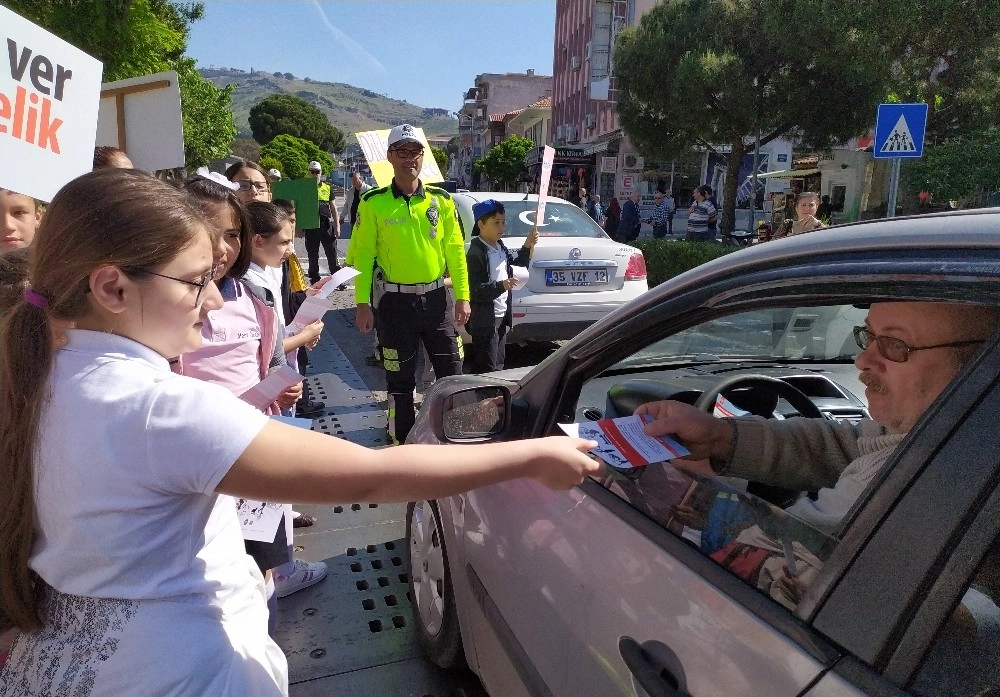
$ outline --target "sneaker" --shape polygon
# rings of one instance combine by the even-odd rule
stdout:
[[[322,562],[309,563],[300,559],[294,559],[294,572],[287,576],[274,574],[275,593],[278,598],[282,598],[315,584],[322,580],[327,574],[327,565]]]

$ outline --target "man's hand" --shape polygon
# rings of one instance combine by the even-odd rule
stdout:
[[[665,400],[640,405],[634,413],[639,416],[650,415],[654,419],[643,427],[646,434],[651,436],[672,435],[692,453],[683,459],[700,460],[715,458],[724,460],[728,458],[731,452],[735,430],[729,419],[720,419],[684,403],[671,400]]]
[[[357,305],[356,312],[356,327],[362,334],[370,332],[373,328],[374,322],[374,315],[370,304],[361,303]]]
[[[455,322],[457,326],[462,326],[469,320],[471,313],[470,301],[466,300],[456,300],[455,305]]]

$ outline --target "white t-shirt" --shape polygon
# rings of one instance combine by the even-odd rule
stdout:
[[[492,245],[484,240],[483,241],[487,249],[487,262],[491,277],[490,281],[496,282],[504,280],[508,278],[507,269],[507,257],[505,252],[501,249],[499,244]],[[494,299],[494,313],[495,317],[502,317],[506,314],[507,304],[507,293],[506,291]]]
[[[56,353],[42,414],[36,472],[37,539],[29,564],[60,596],[42,631],[21,636],[0,679],[0,695],[45,694],[56,684],[69,693],[88,682],[95,694],[285,694],[288,668],[280,651],[267,636],[263,580],[245,551],[233,498],[215,493],[217,485],[267,422],[267,417],[219,386],[172,373],[165,358],[132,340],[102,332],[68,330],[68,345]],[[199,667],[185,662],[195,656]]]
[[[280,267],[262,267],[255,263],[251,263],[244,277],[256,286],[267,288],[273,294],[274,306],[278,319],[279,337],[286,337],[291,335],[286,327],[281,290],[282,276],[283,272]],[[289,366],[298,370],[296,351],[291,351],[286,354],[286,360]]]

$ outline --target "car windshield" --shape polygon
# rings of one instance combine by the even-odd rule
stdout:
[[[587,213],[578,207],[565,202],[549,201],[546,205],[544,222],[538,226],[540,237],[580,237],[597,238],[606,236],[603,230],[591,219]],[[536,201],[532,200],[503,201],[505,212],[505,228],[504,235],[508,237],[526,237],[530,232],[535,219]]]
[[[852,327],[865,324],[867,310],[850,305],[825,306],[755,310],[705,322],[656,342],[619,363],[617,367],[631,367],[673,361],[687,357],[709,355],[720,359],[810,361],[833,361],[852,362],[860,350],[853,338]]]

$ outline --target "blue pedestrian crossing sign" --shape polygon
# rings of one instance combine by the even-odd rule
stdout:
[[[873,157],[878,158],[917,158],[922,157],[928,107],[926,103],[907,104],[885,103],[879,105],[877,111],[875,135],[873,146]]]

